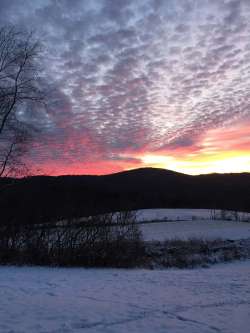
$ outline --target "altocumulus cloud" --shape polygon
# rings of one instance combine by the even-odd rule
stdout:
[[[48,1],[40,0],[1,0],[0,25],[10,23],[22,26],[35,28],[44,41],[47,84],[53,92],[48,109],[30,120],[28,112],[25,120],[42,125],[43,130],[30,155],[41,165],[49,160],[63,164],[93,162],[100,160],[107,161],[127,161],[135,164],[141,161],[136,159],[136,153],[163,151],[195,145],[203,133],[226,123],[230,123],[249,116],[250,86],[250,2],[246,0],[178,0],[143,0],[139,1],[125,0],[73,0]]]

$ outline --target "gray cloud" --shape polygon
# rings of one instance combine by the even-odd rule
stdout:
[[[1,0],[0,24],[15,23],[21,26],[35,27],[46,45],[46,54],[45,67],[48,74],[48,79],[54,90],[53,100],[43,120],[45,130],[44,141],[40,140],[39,147],[43,159],[85,160],[113,156],[112,160],[120,159],[119,153],[141,150],[145,147],[150,151],[167,148],[192,145],[204,131],[222,124],[229,119],[235,119],[249,114],[250,82],[250,6],[247,0],[210,1],[180,0],[151,0],[135,1],[129,0],[113,1],[109,0],[95,1],[30,1],[9,1]],[[45,147],[50,144],[51,154]]]

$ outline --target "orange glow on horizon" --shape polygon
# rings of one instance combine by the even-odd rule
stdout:
[[[197,174],[216,173],[229,173],[250,172],[250,123],[238,123],[237,125],[214,129],[209,130],[200,137],[195,144],[187,147],[179,147],[162,151],[152,152],[145,147],[144,149],[135,151],[131,150],[118,154],[118,158],[113,160],[98,159],[95,161],[90,161],[76,162],[64,164],[58,164],[58,162],[47,161],[44,165],[41,165],[41,174],[56,175],[68,174],[69,175],[80,175],[84,174],[97,175],[109,174],[131,169],[143,167],[157,167],[193,175]]]
[[[190,147],[186,150],[181,149],[174,151],[167,151],[163,154],[145,154],[142,158],[143,163],[147,165],[169,169],[180,172],[195,175],[195,174],[218,173],[229,173],[250,172],[250,123],[242,124],[240,123],[235,126],[231,126],[209,130],[204,135],[196,147]]]
[[[250,152],[243,153],[239,152],[226,152],[215,155],[217,154],[208,157],[203,155],[199,155],[195,157],[188,157],[181,159],[173,157],[168,157],[161,155],[146,155],[142,158],[144,162],[144,164],[148,166],[169,169],[175,171],[192,175],[200,174],[215,173],[229,173],[250,172]]]

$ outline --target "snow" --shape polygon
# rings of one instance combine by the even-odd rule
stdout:
[[[250,223],[243,222],[229,221],[200,220],[199,220],[194,221],[165,222],[153,223],[149,223],[140,225],[140,229],[141,229],[144,240],[148,241],[153,240],[161,241],[178,238],[179,239],[199,238],[206,239],[214,239],[218,238],[225,239],[230,239],[234,240],[250,238]]]
[[[200,220],[205,219],[207,220],[212,218],[210,217],[214,217],[218,220],[220,220],[222,215],[221,210],[201,209],[190,209],[186,208],[180,209],[169,209],[161,208],[159,209],[143,209],[137,211],[137,216],[138,220],[142,222],[149,221],[162,221],[186,220],[184,221],[198,219]],[[250,213],[242,212],[238,212],[238,217],[241,221],[246,219],[250,219]],[[233,211],[224,211],[223,214],[230,219],[234,220],[235,214]]]
[[[207,333],[222,332],[233,333],[237,332],[248,333],[250,325],[250,261],[216,265],[208,269],[182,270],[173,269],[169,270],[152,270],[85,269],[21,267],[0,267],[0,333],[65,333],[84,332],[123,333],[132,332],[159,333],[163,332],[180,333]]]
[[[201,209],[145,209],[137,211],[137,217],[143,237],[146,241],[161,241],[178,238],[179,239],[199,238],[208,239],[214,239],[219,238],[236,240],[250,238],[250,222],[214,220],[211,219],[211,210]],[[245,218],[250,217],[250,214],[244,213],[239,213],[240,218]],[[219,211],[215,211],[215,215],[219,216]],[[151,223],[148,221],[162,221],[160,222],[155,222]]]
[[[161,209],[146,209],[138,210],[137,215],[139,221],[165,220],[192,220],[192,218],[207,219],[211,218],[211,210],[207,209],[167,209],[163,208],[163,209],[159,208]],[[220,213],[216,210],[216,214]]]

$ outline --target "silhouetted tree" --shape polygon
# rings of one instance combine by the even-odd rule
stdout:
[[[41,44],[34,38],[34,34],[30,32],[21,31],[12,26],[0,28],[0,176],[6,175],[7,170],[17,170],[18,164],[20,168],[20,159],[24,151],[26,145],[30,137],[27,130],[20,121],[17,116],[21,114],[34,103],[38,103],[43,102],[44,98],[39,82],[41,70],[38,64],[39,57],[41,53]]]

